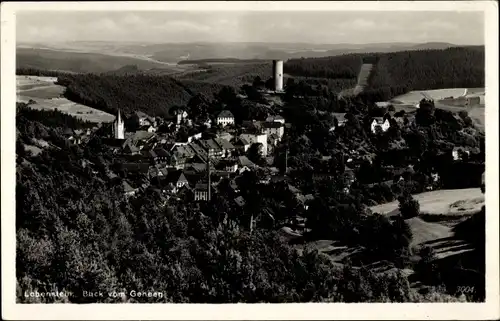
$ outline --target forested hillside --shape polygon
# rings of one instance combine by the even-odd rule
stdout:
[[[152,116],[172,117],[168,110],[173,106],[187,104],[191,97],[199,93],[212,97],[214,93],[218,93],[223,86],[216,84],[186,81],[182,83],[168,76],[155,76],[139,74],[132,75],[84,74],[76,75],[63,75],[58,78],[58,84],[66,86],[65,97],[71,100],[110,113],[114,113],[119,109],[127,115],[136,111],[142,111]]]
[[[396,95],[413,90],[426,89],[484,87],[485,79],[485,68],[484,47],[457,47],[444,50],[426,50],[385,53],[356,54],[319,58],[293,59],[286,62],[284,68],[285,73],[294,76],[321,77],[335,79],[356,79],[362,63],[362,59],[366,57],[376,57],[378,61],[371,84],[371,90],[383,93],[381,99],[389,99]]]

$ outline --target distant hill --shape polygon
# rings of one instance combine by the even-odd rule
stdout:
[[[155,62],[131,57],[119,56],[115,56],[97,53],[88,53],[61,51],[49,49],[18,48],[16,54],[16,68],[30,69],[31,68],[49,70],[57,70],[84,73],[98,73],[105,72],[122,68],[126,66],[130,66],[135,65],[140,70],[154,68],[173,69],[164,64]]]
[[[22,43],[18,44],[18,50],[36,49],[41,50],[62,51],[66,52],[108,55],[133,59],[140,57],[144,60],[150,59],[162,62],[175,63],[186,60],[223,59],[258,60],[287,59],[331,56],[352,53],[381,52],[387,52],[428,49],[445,49],[451,47],[457,47],[457,45],[449,43],[384,43],[350,44],[346,43],[336,44],[282,43],[201,43],[138,43],[116,42],[90,42],[69,42],[53,44],[30,44]]]
[[[292,59],[285,62],[284,73],[297,77],[317,77],[333,79],[348,79],[355,80],[359,73],[364,58],[371,57],[377,58],[377,63],[368,88],[372,90],[379,90],[379,100],[388,100],[396,95],[415,90],[454,88],[484,87],[485,77],[485,67],[484,47],[457,47],[440,50],[436,49],[383,53],[350,54],[338,56],[300,59]]]

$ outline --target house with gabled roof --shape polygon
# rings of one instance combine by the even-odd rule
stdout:
[[[249,149],[251,145],[246,139],[241,137],[237,137],[234,142],[233,145],[235,148],[243,152],[245,152]]]
[[[161,185],[166,186],[172,185],[174,187],[169,189],[170,192],[175,193],[181,188],[186,185],[189,185],[189,182],[182,171],[178,170],[171,170],[173,171],[168,171],[167,175],[162,177],[161,181]]]
[[[194,197],[195,201],[207,201],[208,199],[208,184],[204,183],[197,183],[194,189]]]
[[[137,188],[132,187],[128,181],[124,180],[122,183],[123,190],[124,192],[124,196],[128,197],[133,196],[135,195],[138,190]]]
[[[371,124],[370,123],[370,128],[372,132],[372,133],[376,133],[376,128],[379,126],[381,128],[382,132],[386,132],[390,127],[390,123],[388,118],[384,119],[383,117],[374,117]]]
[[[239,207],[244,207],[246,203],[243,197],[241,196],[239,196],[235,198],[234,201]]]
[[[214,140],[220,147],[222,151],[222,157],[226,158],[231,156],[235,149],[235,146],[228,141],[228,140],[221,138],[215,138]]]
[[[132,119],[140,126],[150,125],[154,126],[156,125],[156,121],[154,117],[152,117],[141,111],[137,111],[132,115]]]
[[[279,122],[265,122],[264,121],[263,126],[264,134],[265,132],[268,136],[272,135],[276,135],[280,140],[283,137],[284,133],[284,127],[283,123]]]
[[[216,122],[218,125],[225,126],[230,125],[234,125],[235,121],[234,115],[228,110],[222,110],[217,117]]]

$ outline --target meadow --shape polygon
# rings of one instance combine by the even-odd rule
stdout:
[[[32,109],[48,110],[52,110],[56,109],[63,112],[84,120],[98,123],[105,122],[112,122],[115,118],[115,116],[87,106],[73,102],[63,97],[65,87],[55,84],[57,79],[53,77],[25,76],[17,76],[17,101],[27,103],[31,100],[36,102],[30,105]]]

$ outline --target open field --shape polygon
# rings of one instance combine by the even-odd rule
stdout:
[[[435,107],[457,113],[461,111],[467,111],[469,115],[474,122],[477,128],[484,131],[485,121],[485,111],[484,98],[485,88],[468,88],[468,95],[479,95],[481,103],[476,106],[467,107],[453,106],[439,102],[440,99],[451,96],[458,97],[464,94],[465,88],[450,88],[448,89],[426,90],[412,91],[403,95],[395,97],[391,101],[396,109],[397,110],[403,109],[408,112],[417,108],[413,107],[424,97],[421,93],[424,93],[435,101]]]
[[[29,107],[42,110],[55,109],[81,119],[93,122],[112,122],[115,118],[115,116],[90,107],[75,103],[67,99],[62,97],[64,91],[64,87],[55,84],[56,78],[52,77],[26,76],[17,76],[17,101],[26,103],[32,99],[36,102]]]
[[[456,215],[469,215],[478,211],[479,211],[484,204],[484,195],[479,188],[467,188],[469,189],[446,190],[440,190],[413,195],[414,198],[420,202],[420,213],[441,215],[439,214]],[[373,212],[389,215],[394,215],[399,214],[398,205],[398,200],[388,203],[370,207]]]
[[[404,104],[416,104],[424,97],[421,93],[425,94],[436,101],[448,97],[458,97],[464,94],[465,88],[446,88],[448,89],[425,90],[418,90],[412,91],[407,93],[393,98],[392,101],[398,101]],[[482,94],[484,95],[485,88],[468,88],[468,94],[476,94],[480,96]]]

